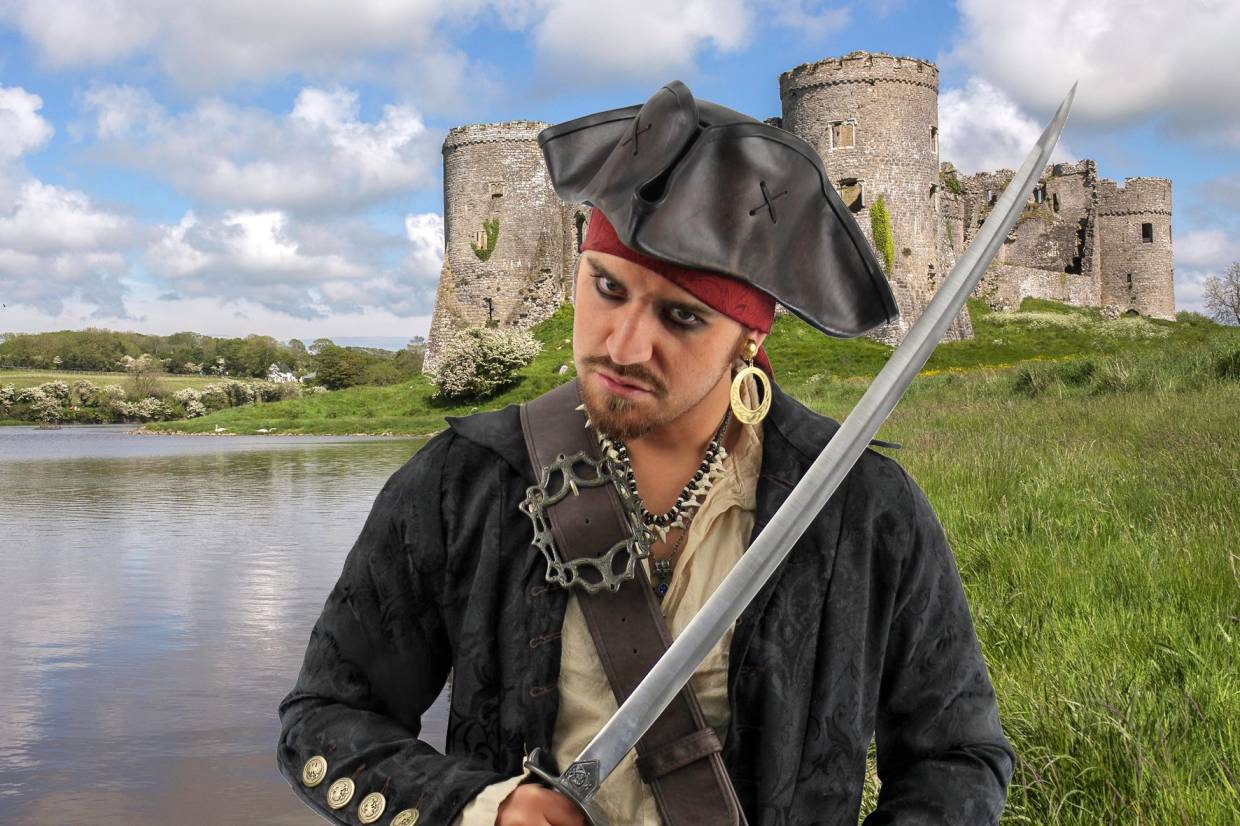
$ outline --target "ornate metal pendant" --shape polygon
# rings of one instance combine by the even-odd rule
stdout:
[[[623,484],[618,484],[613,465],[606,457],[594,460],[581,451],[571,455],[559,454],[555,462],[542,470],[539,484],[527,488],[526,497],[518,507],[533,521],[533,544],[543,555],[547,563],[546,581],[556,583],[565,588],[578,587],[591,594],[607,589],[615,593],[624,582],[635,578],[637,561],[649,556],[654,534],[643,522],[638,506]],[[600,556],[567,559],[556,545],[547,510],[571,495],[580,495],[580,489],[597,487],[613,483],[618,490],[629,530],[629,536],[615,543]],[[617,554],[624,554],[622,567],[617,571]]]

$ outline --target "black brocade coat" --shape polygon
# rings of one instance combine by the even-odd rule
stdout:
[[[484,786],[521,773],[523,756],[536,746],[550,748],[558,704],[559,637],[568,595],[544,581],[545,563],[531,544],[531,524],[517,508],[532,480],[515,405],[454,420],[390,478],[379,495],[313,630],[297,684],[280,705],[279,769],[304,802],[336,822],[357,824],[359,800],[377,790],[387,798],[381,825],[406,808],[419,809],[421,826],[446,826]],[[922,492],[896,462],[869,449],[738,622],[731,645],[728,681],[731,715],[723,757],[751,826],[856,825],[868,744],[875,733],[881,789],[879,805],[865,824],[988,824],[998,822],[1015,757],[1001,730],[994,694],[981,656],[957,568],[937,519]],[[760,532],[838,426],[776,389],[764,429],[754,533]],[[445,756],[419,738],[421,716],[440,692],[451,668],[454,682]],[[354,779],[357,792],[340,811],[325,806],[326,789],[340,776]],[[311,789],[301,783],[302,766],[313,754],[327,757],[327,778]]]

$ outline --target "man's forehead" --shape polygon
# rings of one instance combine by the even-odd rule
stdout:
[[[693,295],[656,271],[630,260],[607,253],[592,250],[582,253],[582,265],[587,275],[598,275],[612,278],[622,283],[628,290],[651,294],[667,301],[699,309],[705,313],[714,314],[712,310]]]

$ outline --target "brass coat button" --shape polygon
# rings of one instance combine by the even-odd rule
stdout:
[[[385,808],[386,802],[384,796],[378,792],[372,792],[364,797],[358,807],[358,817],[361,823],[368,824],[375,822],[382,814]]]
[[[411,808],[399,812],[392,820],[390,826],[413,826],[418,821],[419,815],[419,810],[415,808]]]
[[[308,787],[314,787],[320,784],[326,775],[327,763],[324,757],[316,755],[312,757],[304,764],[301,776],[303,784]]]
[[[327,794],[327,803],[333,809],[339,809],[347,805],[352,798],[355,790],[355,785],[353,780],[347,777],[336,780],[329,788]]]

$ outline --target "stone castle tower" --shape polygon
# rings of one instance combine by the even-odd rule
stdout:
[[[444,215],[445,254],[429,336],[425,367],[432,370],[443,345],[454,332],[466,327],[489,325],[527,329],[551,316],[565,301],[571,301],[579,235],[588,216],[588,209],[565,204],[555,197],[536,138],[547,123],[515,120],[502,123],[461,126],[450,130],[443,143]]]
[[[1098,177],[1094,160],[1049,165],[1036,185],[1019,220],[973,294],[998,309],[1017,309],[1025,297],[1048,299],[1085,307],[1099,307],[1114,315],[1133,312],[1146,316],[1171,320],[1175,318],[1171,233],[1171,181],[1160,178],[1130,178],[1122,185]],[[941,199],[953,254],[959,254],[972,239],[1014,174],[1009,170],[977,174],[960,179],[950,164],[943,164],[943,181],[951,183]]]
[[[833,184],[854,213],[866,237],[874,243],[870,209],[881,196],[891,221],[895,252],[889,276],[901,315],[896,322],[869,335],[897,343],[928,303],[945,270],[940,248],[938,124],[938,69],[931,63],[911,58],[858,52],[798,66],[780,76],[781,126],[815,147]],[[946,333],[947,338],[971,337],[972,331],[966,311]]]
[[[855,52],[794,67],[778,77],[782,116],[766,121],[795,133],[818,151],[831,180],[873,244],[872,208],[881,196],[890,218],[895,250],[889,275],[901,318],[868,334],[893,345],[903,339],[1014,175],[1009,169],[960,177],[950,163],[940,163],[938,143],[938,69],[928,61],[879,53]],[[433,369],[442,344],[460,328],[487,324],[527,329],[550,316],[572,293],[578,246],[590,208],[560,202],[552,190],[536,138],[544,122],[517,121],[452,128],[444,142],[445,257],[429,338],[426,368]],[[1170,180],[1132,177],[1122,185],[1098,177],[1094,160],[1048,166],[999,254],[973,294],[997,308],[1017,309],[1026,296],[1161,318],[1174,319]],[[946,339],[972,338],[972,326],[966,309],[945,332]]]
[[[1101,242],[1101,304],[1115,306],[1120,312],[1135,311],[1141,315],[1171,319],[1175,316],[1173,279],[1164,276],[1173,271],[1173,258],[1171,228],[1171,181],[1161,178],[1140,177],[1126,179],[1122,187],[1104,179],[1099,186],[1098,233]]]

